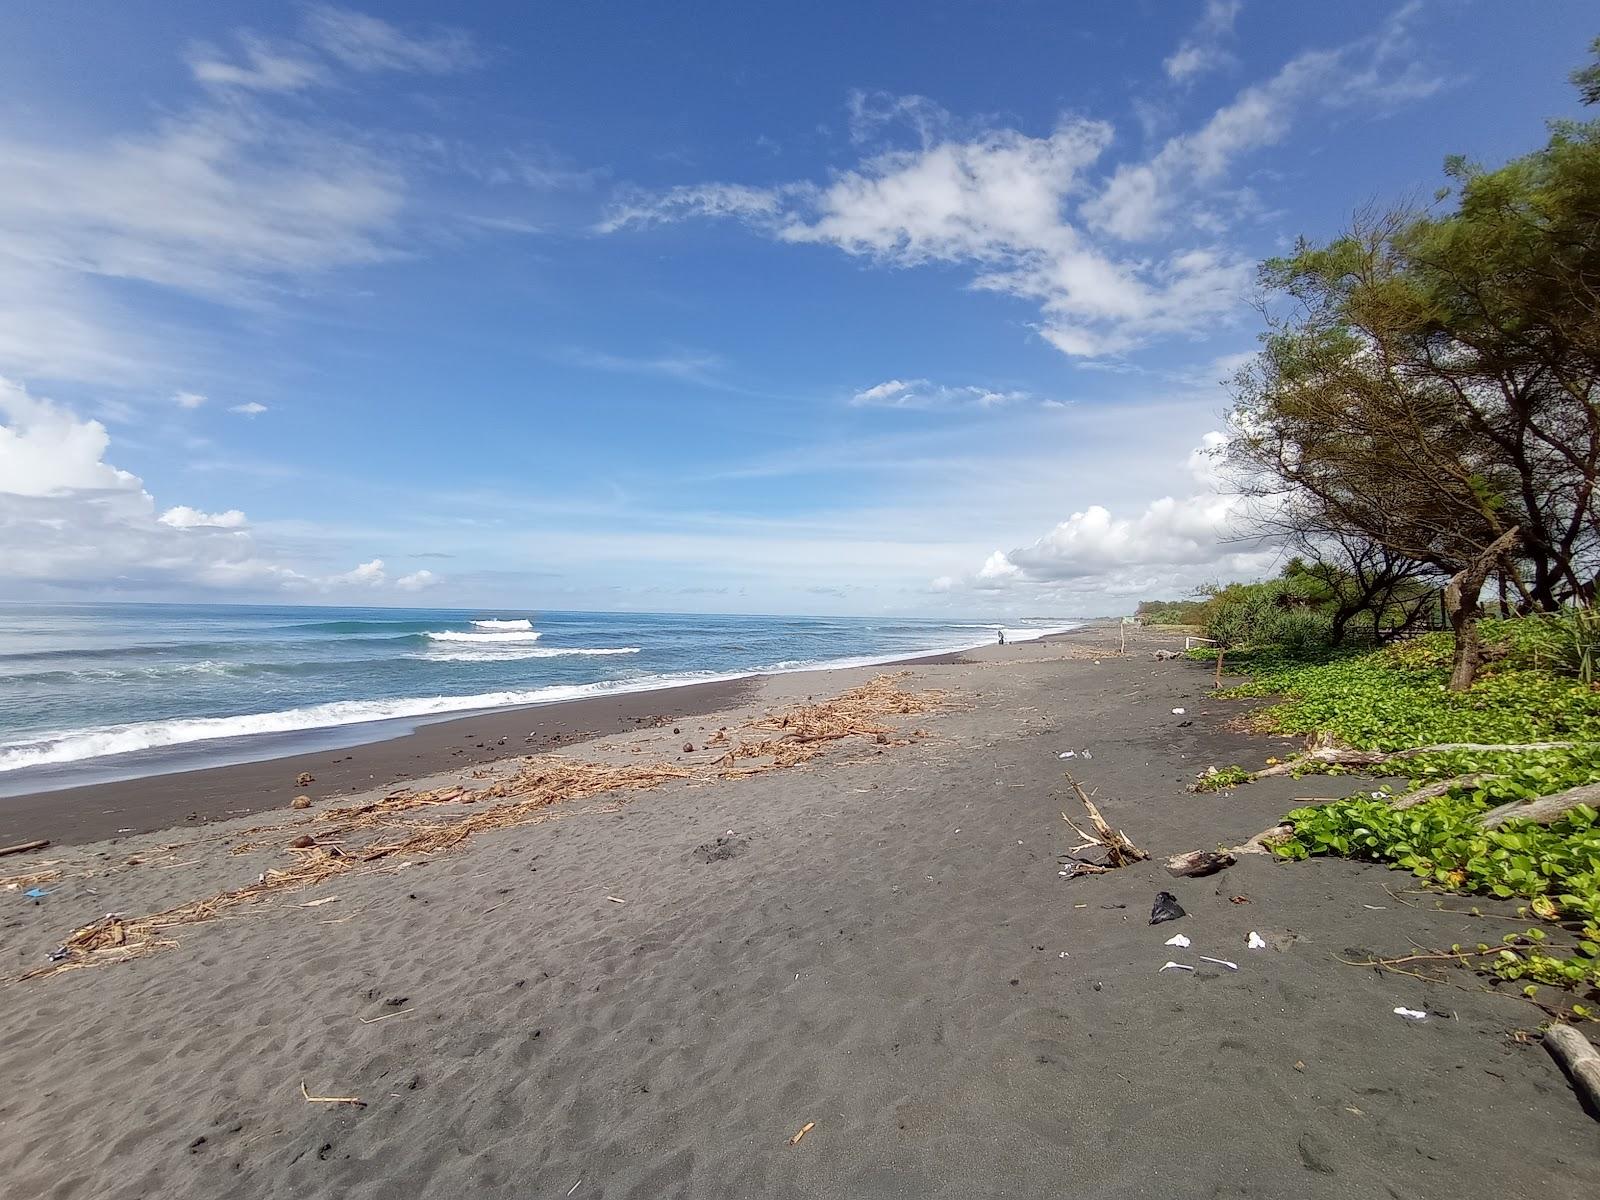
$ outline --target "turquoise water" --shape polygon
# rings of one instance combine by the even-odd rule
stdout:
[[[322,742],[337,729],[345,744],[395,732],[394,722],[465,712],[767,672],[876,661],[993,642],[998,625],[981,621],[205,605],[94,605],[0,605],[0,793],[162,771],[205,762],[262,757]],[[1008,639],[1021,640],[1075,625],[1068,619],[1007,622]]]

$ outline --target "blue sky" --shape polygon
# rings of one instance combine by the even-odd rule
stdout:
[[[1582,4],[1002,3],[690,6],[469,4],[440,8],[208,3],[18,5],[0,53],[0,556],[0,597],[265,600],[518,607],[996,614],[1113,612],[1213,577],[1270,569],[1273,553],[1226,540],[1230,507],[1200,454],[1228,402],[1218,383],[1254,346],[1251,267],[1301,235],[1327,237],[1363,202],[1430,196],[1451,152],[1494,164],[1540,143],[1545,118],[1578,112],[1566,80],[1597,28]]]

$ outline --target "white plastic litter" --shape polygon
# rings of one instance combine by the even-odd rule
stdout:
[[[1418,1020],[1426,1019],[1427,1014],[1425,1011],[1415,1010],[1401,1006],[1393,1009],[1394,1014],[1401,1016],[1407,1019]]]
[[[1171,710],[1173,715],[1184,715],[1186,710],[1182,707],[1176,707]]]
[[[1174,946],[1182,948],[1189,948],[1191,944],[1190,940],[1187,936],[1180,933],[1167,940],[1164,944],[1168,946]]]
[[[1063,760],[1075,757],[1075,752],[1071,750],[1058,754],[1058,758]]]
[[[1160,973],[1170,969],[1175,969],[1193,972],[1195,968],[1172,961],[1168,961],[1157,971]]]
[[[1237,971],[1239,969],[1238,964],[1232,961],[1201,955],[1201,960],[1207,962],[1223,966],[1229,969]]]
[[[1256,931],[1251,931],[1248,936],[1247,945],[1249,949],[1262,949],[1267,947],[1267,944]]]

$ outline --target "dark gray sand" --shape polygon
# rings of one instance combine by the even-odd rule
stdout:
[[[948,688],[964,708],[914,719],[933,739],[876,753],[850,747],[808,766],[710,786],[669,785],[606,813],[601,800],[564,805],[556,820],[490,834],[423,865],[351,877],[176,931],[177,947],[140,960],[0,987],[0,1171],[6,1197],[951,1197],[1593,1197],[1600,1174],[1600,1136],[1545,1052],[1507,1036],[1541,1017],[1518,999],[1378,974],[1335,961],[1356,948],[1392,953],[1494,936],[1503,926],[1396,903],[1408,876],[1353,864],[1245,862],[1208,880],[1171,880],[1156,863],[1067,882],[1055,859],[1076,840],[1061,820],[1064,764],[1095,788],[1108,818],[1156,855],[1240,840],[1271,822],[1296,794],[1332,793],[1348,780],[1280,780],[1213,797],[1183,790],[1204,765],[1260,761],[1280,743],[1225,730],[1237,706],[1205,699],[1208,673],[1191,663],[1153,663],[1142,637],[1129,659],[1078,657],[1098,634],[976,653],[972,663],[913,667],[907,686]],[[229,855],[247,820],[75,848],[60,856],[70,873],[37,905],[0,889],[0,975],[36,966],[67,931],[107,910],[146,912],[241,884],[285,857],[275,846]],[[740,713],[611,736],[567,752],[616,762],[672,758]],[[842,691],[872,671],[765,680],[759,705]],[[1146,924],[1153,895],[1171,889],[1190,915],[1153,928]],[[360,1096],[365,1109],[306,1103],[301,1082],[315,1095]],[[5,860],[1,874],[37,868],[34,855]],[[1397,1004],[1430,1011],[1420,1023],[1392,1015]],[[1238,962],[1237,972],[1199,962],[1200,953]],[[1193,939],[1189,951],[1162,945],[1177,931]],[[1169,957],[1202,970],[1157,973]],[[1271,948],[1246,950],[1253,929]]]

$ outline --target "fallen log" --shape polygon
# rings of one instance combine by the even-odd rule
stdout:
[[[0,848],[0,857],[37,850],[47,847],[50,843],[48,839],[40,839],[11,845]]]
[[[1224,851],[1211,851],[1197,850],[1172,856],[1166,862],[1166,871],[1177,877],[1202,877],[1210,875],[1233,865],[1236,860],[1232,852]]]
[[[1550,795],[1507,803],[1488,811],[1478,818],[1478,823],[1489,829],[1496,829],[1511,821],[1517,820],[1549,825],[1580,805],[1600,805],[1600,783],[1590,783]]]
[[[1567,741],[1515,744],[1450,743],[1410,748],[1391,752],[1357,750],[1326,745],[1320,745],[1292,759],[1268,766],[1251,774],[1252,780],[1289,775],[1307,766],[1318,765],[1361,766],[1376,766],[1434,753],[1469,752],[1498,753],[1515,753],[1574,748],[1585,743]]]
[[[1579,1030],[1569,1025],[1555,1024],[1544,1034],[1543,1041],[1545,1047],[1564,1069],[1592,1115],[1600,1116],[1600,1053]]]

